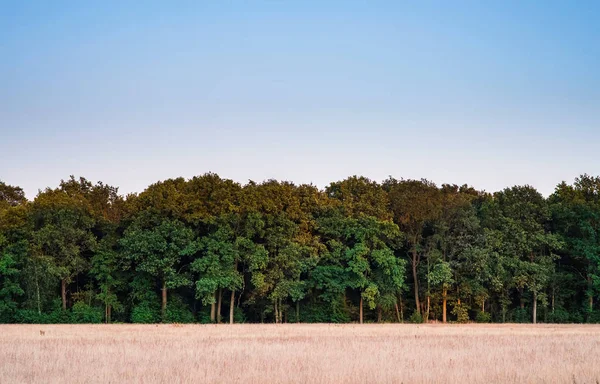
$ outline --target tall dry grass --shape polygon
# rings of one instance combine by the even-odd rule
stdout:
[[[497,325],[389,325],[157,325],[0,325],[0,383],[153,383],[392,383],[596,383],[600,381],[600,326],[576,325],[559,326]]]

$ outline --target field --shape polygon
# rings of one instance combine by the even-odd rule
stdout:
[[[300,325],[279,325],[0,325],[0,383],[120,383],[124,382],[205,383],[458,383],[600,383],[600,326],[576,325],[557,326],[551,325]]]

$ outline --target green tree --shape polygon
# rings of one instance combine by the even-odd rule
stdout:
[[[566,244],[561,253],[562,257],[562,265],[566,264],[579,275],[583,278],[586,291],[588,318],[593,310],[594,297],[600,293],[600,178],[583,175],[576,179],[574,185],[568,185],[564,182],[558,185],[554,193],[549,200],[552,212],[554,231],[562,237]]]
[[[441,193],[434,183],[424,180],[398,180],[390,178],[384,182],[383,187],[388,193],[391,211],[395,222],[406,236],[409,248],[409,257],[412,269],[413,286],[415,301],[415,311],[422,316],[419,288],[419,279],[418,268],[426,250],[424,238],[425,231],[427,226],[432,226],[438,218],[441,212]]]
[[[554,271],[554,261],[556,257],[553,252],[561,247],[561,243],[555,234],[550,233],[548,228],[550,213],[546,202],[542,195],[530,186],[516,186],[494,194],[494,201],[496,205],[497,227],[501,234],[501,248],[500,252],[510,259],[514,268],[513,281],[519,292],[521,310],[524,306],[523,289],[528,288],[532,294],[532,313],[533,323],[537,323],[537,308],[538,296],[547,286]]]
[[[60,280],[61,288],[62,309],[67,310],[67,286],[76,275],[85,271],[88,266],[88,258],[96,243],[96,239],[91,230],[94,224],[87,202],[76,196],[71,196],[61,189],[49,189],[39,194],[33,202],[32,211],[32,217],[34,225],[31,242],[32,252],[37,258],[47,260],[49,267],[49,272]]]
[[[168,290],[192,284],[187,274],[181,272],[183,257],[190,256],[196,252],[196,246],[193,231],[177,220],[157,219],[147,214],[142,214],[125,232],[120,242],[126,256],[133,264],[134,269],[139,272],[144,272],[157,279],[161,285],[161,315],[164,322],[167,304]]]

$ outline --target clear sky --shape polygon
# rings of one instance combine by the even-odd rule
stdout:
[[[119,186],[122,193],[142,191],[150,182],[178,176],[189,177],[211,171],[240,182],[273,178],[323,185],[357,173],[379,181],[388,177],[427,178],[439,183],[466,183],[491,192],[516,184],[532,184],[547,196],[561,180],[571,181],[581,173],[600,175],[600,1],[212,1],[168,2],[0,1],[0,180],[23,187],[31,199],[41,187],[54,186],[71,174]]]

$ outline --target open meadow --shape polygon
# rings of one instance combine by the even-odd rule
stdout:
[[[120,383],[124,382],[207,383],[455,383],[599,383],[600,376],[600,326],[582,325],[380,325],[166,325],[0,325],[0,383]]]

